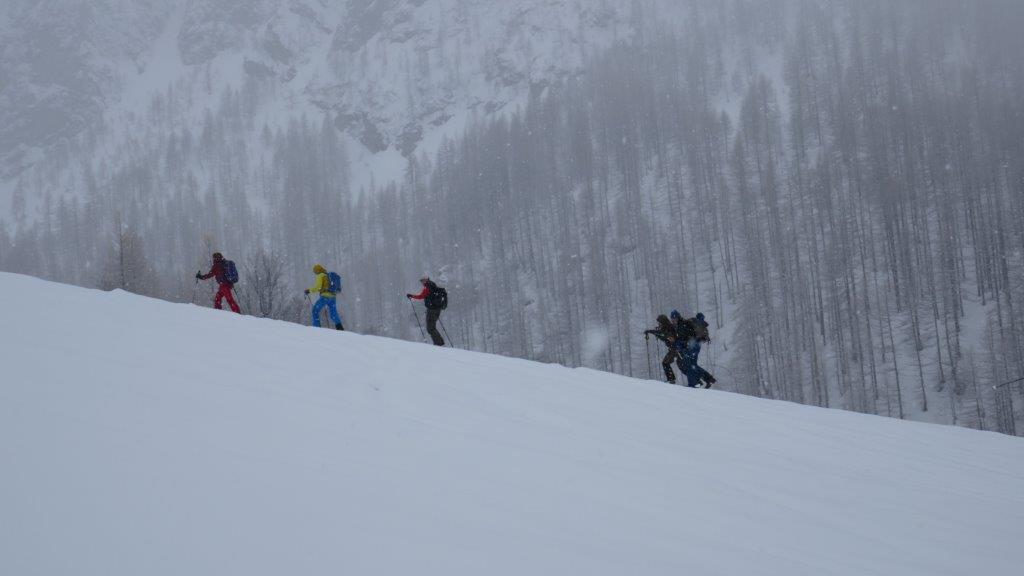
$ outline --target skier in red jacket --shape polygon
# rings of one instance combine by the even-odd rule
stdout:
[[[236,302],[232,291],[233,283],[227,276],[226,272],[225,259],[221,253],[215,252],[212,256],[213,261],[210,271],[205,275],[198,271],[196,275],[197,280],[207,280],[214,277],[218,283],[219,287],[214,300],[214,307],[217,309],[222,309],[222,301],[226,299],[232,311],[240,314],[240,308]]]
[[[445,342],[438,331],[437,326],[442,310],[447,304],[446,295],[443,304],[435,296],[441,293],[440,289],[428,276],[420,279],[423,289],[419,294],[407,294],[406,297],[411,300],[415,300],[424,301],[427,310],[426,315],[427,332],[428,332],[434,345],[439,346],[444,346]]]

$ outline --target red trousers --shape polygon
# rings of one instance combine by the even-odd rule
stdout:
[[[215,309],[222,309],[222,300],[226,298],[229,305],[232,311],[240,314],[240,309],[234,298],[232,290],[232,285],[229,283],[221,283],[215,297],[214,303]]]

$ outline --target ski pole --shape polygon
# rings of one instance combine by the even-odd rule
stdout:
[[[412,309],[418,326],[421,333],[421,337],[425,343],[426,340],[426,336],[421,323],[418,317],[418,314],[416,310],[415,306],[410,299],[410,305]]]
[[[193,305],[195,304],[196,292],[199,280],[199,279],[200,278],[196,277],[193,289],[191,301]]]
[[[996,389],[997,389],[1013,384],[1021,382],[1024,382],[1024,378],[1020,378],[1015,380],[1006,382],[996,385],[991,388]]]
[[[645,334],[645,344],[646,348],[649,378],[653,380],[653,368],[651,360],[650,352],[649,339],[649,335]]]
[[[445,337],[447,340],[450,347],[454,348],[454,346],[450,337],[448,334],[443,322],[439,317],[438,321],[441,327]]]

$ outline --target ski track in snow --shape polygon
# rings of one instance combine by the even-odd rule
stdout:
[[[1017,438],[671,386],[608,374],[268,321],[129,295],[76,288],[0,273],[0,463],[0,574],[577,574],[952,575],[1017,572],[1024,521],[1024,442]]]

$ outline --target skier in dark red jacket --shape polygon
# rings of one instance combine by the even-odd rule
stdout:
[[[214,307],[217,309],[222,309],[222,301],[226,299],[232,311],[241,314],[240,309],[235,300],[232,290],[234,284],[228,277],[227,272],[226,261],[221,253],[215,252],[212,256],[213,262],[210,271],[205,275],[198,271],[196,275],[197,280],[207,280],[214,277],[218,283],[219,287],[214,300]]]

